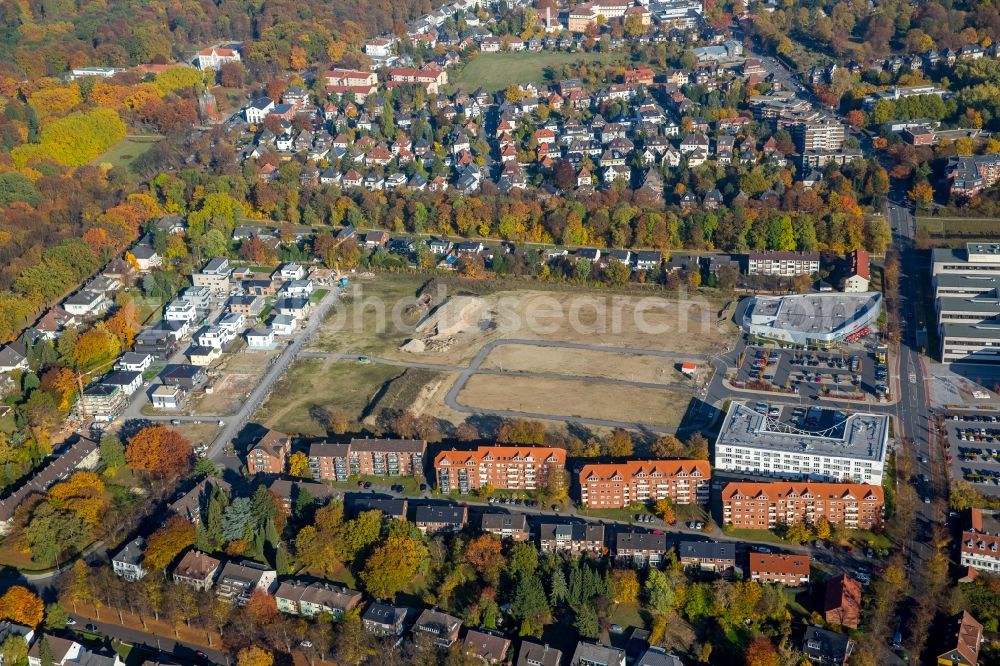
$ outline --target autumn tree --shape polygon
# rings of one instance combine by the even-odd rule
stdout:
[[[423,543],[406,534],[390,534],[385,541],[374,549],[369,556],[361,573],[360,578],[369,594],[378,598],[391,599],[411,581],[423,563],[427,555],[426,548]]]
[[[274,657],[269,651],[257,646],[252,646],[241,649],[237,654],[237,666],[271,666],[274,662]]]
[[[126,448],[126,460],[132,469],[170,477],[177,476],[188,469],[192,453],[191,443],[180,434],[164,426],[150,426],[141,430],[130,439]]]
[[[122,347],[122,342],[104,326],[100,324],[81,334],[73,349],[73,363],[78,370],[86,372],[106,366],[119,355]]]
[[[182,516],[176,515],[169,519],[165,525],[154,532],[147,541],[144,559],[144,566],[150,570],[163,570],[184,550],[194,544],[196,536],[196,531],[194,525]]]
[[[653,513],[659,517],[667,523],[673,525],[676,521],[676,516],[670,499],[664,498],[656,501],[653,508]]]
[[[545,425],[539,421],[524,419],[503,420],[497,428],[496,437],[498,443],[511,444],[543,445],[545,441]]]
[[[487,533],[469,542],[466,548],[464,559],[469,564],[479,573],[488,584],[495,587],[499,582],[500,576],[505,566],[505,562],[502,552],[502,546],[499,540]]]
[[[44,616],[44,604],[38,596],[23,586],[16,585],[7,589],[0,599],[0,618],[34,628],[41,624]]]
[[[53,485],[48,492],[48,499],[54,508],[72,511],[80,516],[88,525],[93,526],[99,525],[110,502],[105,495],[105,484],[96,473],[89,471],[77,471],[67,480]]]
[[[629,568],[627,569],[613,569],[609,576],[609,582],[614,600],[618,603],[633,603],[637,601],[640,587],[638,578],[634,569]]]
[[[312,473],[309,464],[309,458],[304,452],[298,451],[289,456],[289,474],[294,477],[312,479]]]
[[[665,434],[658,437],[653,443],[651,447],[651,452],[654,457],[661,458],[673,458],[680,457],[684,452],[684,448],[682,444],[674,434]]]
[[[779,666],[780,662],[779,656],[772,642],[765,636],[757,636],[750,644],[747,648],[745,654],[746,666]]]
[[[615,429],[608,438],[606,442],[606,448],[608,456],[617,457],[628,457],[632,455],[634,448],[632,438],[629,432],[622,429]]]

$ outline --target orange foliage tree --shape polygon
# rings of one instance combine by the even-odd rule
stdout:
[[[134,341],[139,326],[137,309],[132,301],[128,300],[111,315],[105,322],[105,326],[109,332],[113,334],[118,340],[123,348],[130,347]]]
[[[164,426],[151,426],[141,430],[130,439],[127,445],[125,456],[127,462],[133,469],[168,476],[176,476],[189,468],[192,451],[191,443],[180,434]]]
[[[60,410],[68,411],[78,391],[78,386],[75,375],[70,369],[59,367],[52,367],[42,375],[40,387],[56,397]]]
[[[16,585],[9,588],[0,598],[0,619],[5,619],[20,624],[35,628],[42,622],[44,614],[44,604],[38,596],[23,586]]]
[[[166,524],[151,535],[147,541],[147,545],[144,557],[144,566],[148,569],[154,571],[163,570],[186,548],[194,544],[196,536],[194,525],[182,516],[176,515],[168,520]]]
[[[74,347],[72,355],[75,366],[82,371],[94,370],[110,363],[119,355],[122,345],[118,338],[100,324],[80,335]]]
[[[97,525],[108,505],[108,501],[104,493],[105,485],[99,476],[93,472],[87,471],[78,471],[67,480],[52,486],[48,494],[49,501],[56,509],[65,509],[75,512],[89,525]]]
[[[758,636],[751,642],[746,651],[745,656],[747,666],[779,666],[780,661],[779,656],[771,641],[766,636]]]

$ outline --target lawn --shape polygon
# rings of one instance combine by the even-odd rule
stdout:
[[[305,359],[297,361],[289,368],[274,389],[256,418],[268,427],[292,434],[311,436],[326,436],[326,432],[310,411],[313,406],[344,412],[353,423],[359,421],[366,408],[385,383],[402,373],[400,368],[378,364],[363,365],[353,361],[342,361]]]
[[[778,544],[785,546],[797,546],[801,545],[786,540],[769,530],[740,529],[724,527],[722,532],[728,537],[732,537],[751,542],[768,542]]]
[[[319,303],[330,291],[327,289],[317,289],[310,297],[310,303],[315,304]]]
[[[371,483],[375,489],[397,485],[402,486],[404,495],[411,496],[415,496],[420,494],[419,486],[421,482],[417,478],[410,476],[382,476],[360,475],[352,475],[345,481],[331,481],[325,482],[332,487],[347,490],[358,490],[358,483]]]
[[[537,52],[522,52],[492,53],[480,54],[465,66],[455,83],[455,87],[470,92],[480,87],[488,91],[501,90],[511,83],[533,83],[538,87],[552,79],[546,76],[546,69],[567,64],[585,62],[598,62],[607,63],[624,61],[624,57],[618,53],[578,53],[547,51]]]
[[[101,165],[106,163],[116,167],[127,169],[133,161],[151,148],[155,143],[164,137],[157,135],[136,135],[134,136],[127,136],[109,149],[104,154],[93,160],[92,165]]]
[[[1000,231],[1000,220],[993,218],[966,218],[944,217],[918,216],[916,220],[918,232],[922,231],[932,238],[987,238],[996,237]]]

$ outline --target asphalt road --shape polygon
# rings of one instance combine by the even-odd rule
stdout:
[[[168,637],[164,637],[106,622],[79,617],[74,617],[77,624],[70,628],[80,632],[89,624],[95,625],[97,629],[96,633],[137,646],[145,646],[151,649],[172,654],[177,657],[185,660],[194,662],[203,661],[197,653],[201,652],[215,664],[224,664],[229,665],[232,661],[231,657],[225,652],[179,641]],[[110,609],[105,609],[102,613],[111,614],[115,612]]]

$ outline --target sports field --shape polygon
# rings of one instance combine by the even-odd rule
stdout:
[[[125,137],[92,162],[93,165],[109,164],[113,166],[127,169],[133,161],[146,152],[157,142],[164,137],[157,135],[134,135]]]
[[[600,62],[605,63],[624,63],[624,56],[619,53],[575,53],[555,51],[546,51],[532,52],[522,51],[520,52],[492,53],[480,54],[465,66],[455,83],[456,88],[470,92],[480,87],[488,91],[495,91],[503,89],[510,83],[532,83],[538,86],[552,82],[546,76],[546,69],[574,63]]]

